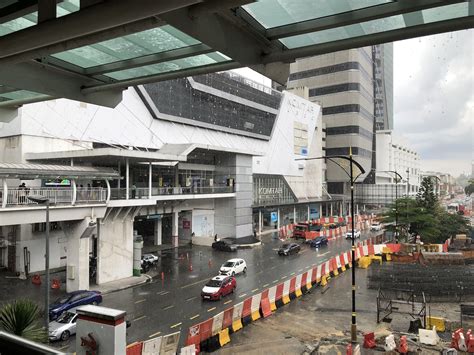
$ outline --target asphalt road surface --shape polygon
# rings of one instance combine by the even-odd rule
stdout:
[[[277,256],[277,250],[282,242],[269,236],[265,236],[262,245],[251,249],[239,250],[233,253],[216,251],[206,247],[192,246],[171,251],[161,258],[156,271],[158,275],[152,282],[128,289],[105,295],[101,306],[127,311],[126,318],[131,321],[131,326],[127,330],[127,344],[137,341],[181,331],[180,346],[185,343],[188,328],[211,317],[245,299],[329,259],[334,255],[350,250],[350,241],[343,238],[329,241],[329,245],[317,250],[304,243],[299,254],[287,256]],[[219,301],[202,301],[200,295],[201,289],[208,280],[217,275],[220,267],[226,260],[237,257],[245,259],[247,266],[247,274],[236,275],[237,285],[235,293],[224,297]],[[71,352],[75,351],[75,336],[66,342],[58,342],[51,344],[63,351]],[[362,234],[361,241],[372,234],[368,232]],[[164,272],[164,280],[161,280],[161,272]]]

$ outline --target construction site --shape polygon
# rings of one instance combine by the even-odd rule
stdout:
[[[374,255],[362,256],[356,263],[357,340],[360,348],[351,348],[350,316],[351,302],[351,272],[336,273],[329,280],[314,287],[305,295],[296,299],[261,322],[252,322],[241,331],[232,335],[232,341],[217,352],[221,354],[233,354],[237,353],[256,354],[270,353],[275,354],[344,354],[349,352],[367,354],[387,352],[421,354],[466,354],[474,352],[474,334],[469,330],[474,328],[474,244],[469,236],[459,235],[440,245],[406,244],[384,244],[378,254],[376,245]]]

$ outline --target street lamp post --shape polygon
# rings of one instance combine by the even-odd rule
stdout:
[[[49,265],[49,234],[50,230],[49,213],[50,200],[44,196],[38,195],[29,195],[28,199],[39,204],[45,204],[46,208],[46,225],[45,248],[45,300],[44,307],[45,305],[44,325],[47,332],[49,329],[49,286],[50,282]]]
[[[351,238],[351,256],[353,265],[351,269],[352,279],[352,293],[351,297],[352,303],[351,332],[351,341],[353,344],[357,343],[357,334],[356,311],[356,307],[355,294],[356,290],[355,279],[355,269],[354,265],[355,261],[355,239],[354,235],[355,225],[354,193],[354,184],[358,177],[366,172],[359,163],[353,159],[351,148],[348,156],[337,155],[329,157],[317,157],[297,159],[295,160],[308,160],[323,159],[331,161],[337,165],[347,174],[350,179],[351,193],[351,225],[352,229]],[[349,161],[350,165],[349,172],[335,159],[340,159]],[[354,165],[361,171],[354,177]]]

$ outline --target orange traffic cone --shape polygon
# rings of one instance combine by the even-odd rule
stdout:
[[[193,271],[193,268],[191,262],[189,265],[189,271]]]
[[[398,350],[401,354],[405,354],[408,353],[408,349],[407,338],[404,334],[400,339],[400,342]]]

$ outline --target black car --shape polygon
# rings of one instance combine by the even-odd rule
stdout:
[[[280,247],[278,251],[278,255],[287,255],[297,253],[301,250],[300,245],[299,245],[295,243],[290,243],[288,244],[284,244]]]
[[[232,252],[236,252],[237,250],[237,246],[228,241],[224,240],[220,240],[220,241],[215,242],[212,244],[212,248],[221,251]]]
[[[318,237],[310,241],[310,245],[311,247],[320,248],[320,247],[328,244],[328,240],[326,237],[322,236],[320,237]]]

